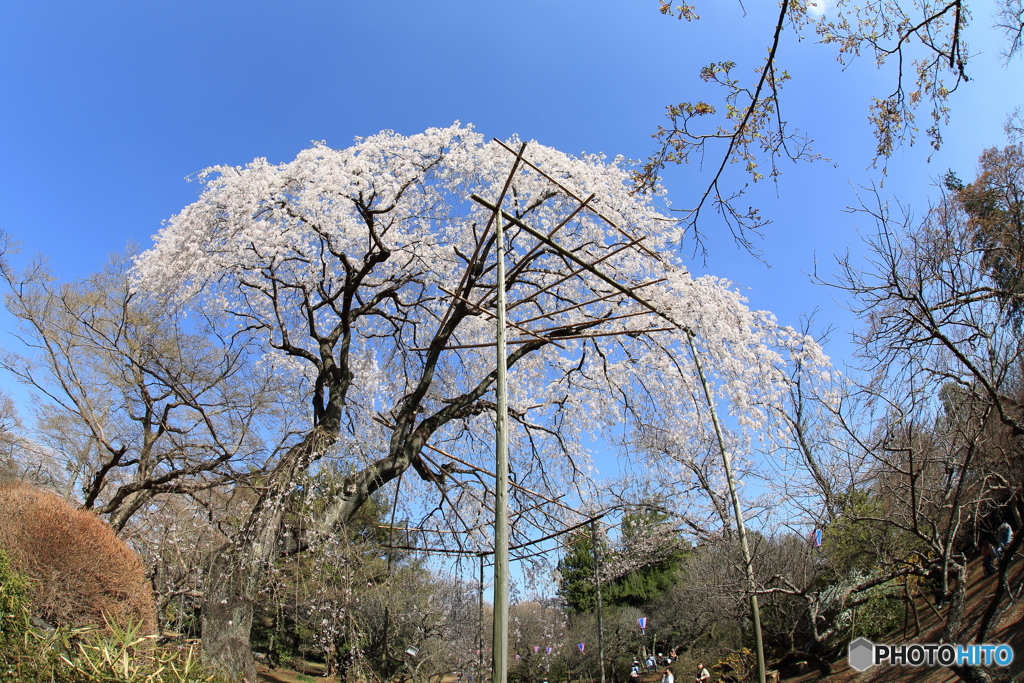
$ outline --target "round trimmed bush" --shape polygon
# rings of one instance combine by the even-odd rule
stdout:
[[[9,557],[12,569],[29,578],[29,607],[32,613],[57,626],[95,626],[103,628],[108,622],[122,627],[142,622],[142,633],[154,633],[156,629],[154,599],[140,559],[112,530],[107,524],[92,512],[76,508],[53,493],[18,482],[0,485],[0,547]]]

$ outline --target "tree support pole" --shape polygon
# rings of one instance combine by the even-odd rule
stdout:
[[[754,631],[759,683],[766,683],[766,671],[759,610],[751,557],[746,535],[744,520],[731,466],[731,458],[725,443],[723,432],[718,418],[710,388],[705,376],[700,358],[693,340],[694,333],[687,331],[688,342],[709,409],[723,463],[743,556],[746,581]]]
[[[758,665],[759,683],[765,683],[766,673],[758,603],[755,591],[755,584],[751,557],[748,546],[742,512],[732,473],[730,458],[709,385],[693,340],[695,335],[693,331],[681,325],[630,289],[583,260],[575,254],[563,248],[548,236],[526,224],[515,216],[503,212],[498,205],[493,204],[475,194],[471,194],[469,198],[494,212],[496,222],[501,216],[511,224],[517,226],[654,313],[672,324],[686,334],[689,345],[706,398],[726,474],[744,560],[747,588],[750,595],[751,614],[753,622]],[[499,321],[504,317],[503,296],[504,286],[499,288]],[[499,351],[499,375],[502,379],[498,384],[503,384],[503,372],[504,354]],[[504,326],[499,322],[501,345],[504,345]],[[503,265],[499,258],[499,266],[503,275]],[[494,597],[497,604],[497,589]],[[499,245],[499,253],[503,245]]]
[[[597,533],[597,520],[591,520],[592,547],[594,551],[595,577],[597,600],[598,640],[598,649],[600,672],[600,683],[606,683],[605,674],[605,657],[604,652],[602,592],[600,574],[600,557]]]
[[[508,525],[508,471],[507,396],[505,327],[506,309],[504,237],[500,209],[494,212],[496,236],[497,271],[496,276],[497,303],[496,350],[496,446],[494,595],[493,600],[494,607],[492,647],[492,683],[507,683],[508,655],[507,651],[508,631],[508,598],[509,594],[508,577],[509,534]]]
[[[478,678],[482,681],[484,666],[483,627],[484,613],[484,603],[483,599],[484,581],[484,564],[485,566],[484,554],[479,554],[479,583],[478,598],[479,602],[478,609],[478,631],[477,635],[478,655],[478,664],[477,668],[478,674]]]

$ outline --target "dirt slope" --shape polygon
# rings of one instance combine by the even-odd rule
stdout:
[[[844,656],[832,665],[835,673],[825,679],[831,683],[953,683],[960,680],[957,675],[944,668],[924,668],[877,666],[860,673],[849,667]],[[987,639],[988,643],[1009,643],[1017,654],[1008,670],[1015,677],[1024,670],[1024,596],[1007,606],[1004,598],[1004,611]],[[997,576],[984,577],[980,558],[969,564],[969,584],[964,623],[975,629],[996,588]],[[914,635],[914,623],[911,617],[907,638],[902,630],[892,633],[885,643],[935,643],[939,640],[943,625],[933,607],[920,598],[916,604],[921,627],[920,635]],[[1008,571],[1009,586],[1015,592],[1024,581],[1024,561],[1018,557]],[[822,679],[816,671],[799,677],[784,679],[790,683],[804,683]],[[944,619],[947,608],[943,608],[941,614]]]

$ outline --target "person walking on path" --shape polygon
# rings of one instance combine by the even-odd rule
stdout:
[[[1013,531],[1008,522],[1004,521],[998,529],[997,534],[998,549],[1001,554],[1010,543]]]
[[[984,575],[987,577],[995,573],[995,567],[994,563],[996,556],[996,552],[991,542],[986,542],[982,548],[982,558],[984,571]]]
[[[661,681],[661,683],[674,683],[674,675],[671,667],[668,667],[663,674]]]
[[[708,669],[704,666],[703,662],[697,664],[696,683],[706,683],[710,681],[711,675]]]

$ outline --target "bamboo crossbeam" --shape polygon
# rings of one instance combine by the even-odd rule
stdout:
[[[508,306],[509,310],[529,301],[545,291],[574,277],[579,274],[582,270],[576,270],[527,297]],[[519,263],[512,269],[507,279],[509,279],[519,274],[525,267],[528,262],[529,257],[539,249],[540,244],[535,244],[526,255],[521,258]],[[552,231],[548,233],[548,237],[552,238],[559,229],[575,216],[582,207],[582,204],[567,218],[557,225]],[[486,288],[487,296],[495,289],[495,285],[491,285]],[[631,245],[627,245],[603,258],[607,258]]]
[[[577,276],[587,268],[578,268],[565,276],[543,287],[536,292],[514,303],[510,308],[514,308],[518,306],[529,302],[537,298],[537,297],[564,282]],[[589,265],[594,266],[636,245],[645,237],[639,240],[626,244],[609,252]]]
[[[666,327],[626,330],[592,333],[585,333],[556,337],[560,341],[578,339],[598,338],[607,336],[638,335],[684,329],[678,326]],[[475,348],[487,348],[496,346],[494,342],[482,342],[474,344],[450,345],[443,348],[447,350],[451,350]],[[515,339],[506,341],[507,345],[532,343],[538,341],[534,339]],[[414,351],[425,351],[427,348],[415,348]]]
[[[572,191],[560,183],[527,159],[522,159],[524,163],[575,200],[581,202],[580,198]],[[592,207],[588,207],[594,214],[628,239],[634,239],[627,233],[614,222]],[[661,257],[641,245],[640,249],[661,263],[662,261]],[[504,143],[496,138],[493,140],[511,153],[516,153]]]
[[[443,472],[447,477],[460,484],[462,483],[455,478],[453,473],[448,472],[442,468],[439,464],[424,453],[420,453],[420,457],[426,460],[430,464],[434,466],[437,470]],[[485,497],[480,501],[480,505],[489,512],[494,513],[494,508],[487,505]],[[486,486],[485,491],[486,493]]]
[[[480,253],[481,248],[486,240],[493,217],[493,215],[485,226],[483,232],[478,240],[473,252],[464,269],[459,283],[455,290],[457,292],[461,292],[465,286],[470,273],[474,266]],[[453,298],[439,322],[438,329],[438,334],[443,329],[455,307],[456,302]]]
[[[447,529],[433,529],[409,527],[396,527],[382,524],[378,524],[377,528],[383,530],[407,532],[415,532],[445,534],[467,534],[477,531],[486,525],[470,527],[461,530]],[[523,509],[511,512],[513,517],[521,517],[527,513],[538,509],[544,506],[548,502],[544,501]]]
[[[438,288],[448,295],[460,300],[494,320],[497,316],[482,306],[460,296],[439,285]],[[506,320],[507,324],[526,334],[536,337],[537,340],[544,341],[551,341],[537,335],[531,331],[512,321]],[[552,341],[557,346],[564,349],[565,347],[557,343]]]
[[[477,471],[490,477],[495,479],[495,474],[485,469],[461,459],[445,451],[430,444],[426,444],[427,447],[449,459]],[[511,486],[525,493],[578,514],[578,511],[556,499],[549,498],[545,495],[522,486],[512,481]]]
[[[493,551],[483,551],[453,550],[438,548],[418,548],[410,546],[381,546],[389,548],[440,554],[471,554],[483,557],[493,555]],[[578,529],[582,525],[575,525],[552,535],[510,548],[510,550],[524,548],[565,534]],[[589,518],[582,523],[587,524],[602,519],[620,506],[615,506],[594,517]],[[519,561],[532,557],[545,554],[557,548],[546,549],[533,553],[518,556],[512,559]],[[608,528],[616,528],[618,524],[611,524]],[[566,548],[565,544],[560,543],[558,547]]]
[[[539,315],[520,321],[520,324],[524,324],[544,318],[562,314],[573,310],[617,296],[622,295],[618,291],[561,309]],[[666,281],[664,277],[634,286],[633,291],[652,285]]]
[[[587,519],[579,523],[542,537],[524,543],[509,547],[508,551],[520,550],[567,534],[593,522],[601,519],[610,512],[606,511],[596,516]],[[384,548],[400,550],[441,554],[466,555],[488,556],[494,554],[493,550],[489,551],[474,551],[459,549],[421,548],[410,546],[385,545]],[[513,558],[517,560],[526,559],[534,555],[549,552],[548,549],[535,554]]]
[[[563,535],[571,532],[594,521],[601,519],[609,513],[604,512],[599,515],[585,520],[579,523],[543,537],[529,541],[525,543],[510,547],[509,550],[517,550],[531,546]]]
[[[573,512],[577,512],[575,509],[555,499],[550,498],[545,495],[522,486],[512,481],[511,486],[524,493],[535,497],[549,503],[557,505],[565,509]],[[494,479],[495,474],[461,459],[454,456],[428,444],[428,447],[437,452],[454,461],[476,470]]]
[[[471,271],[472,267],[475,263],[480,251],[481,246],[485,243],[496,214],[492,213],[485,226],[472,255],[467,264],[456,292],[461,292]],[[523,159],[523,154],[527,146],[525,141],[521,146],[500,194],[498,202],[499,207],[504,198],[520,163]],[[438,327],[439,332],[449,318],[456,302],[452,301],[441,320]],[[512,151],[507,145],[501,145],[507,150]]]
[[[596,195],[591,194],[563,220],[556,225],[548,234],[548,238],[553,238],[556,233],[584,209]],[[519,271],[523,269],[531,256],[539,249],[539,245],[535,244],[520,260],[519,264],[513,267],[509,274],[509,278],[515,277]]]
[[[647,310],[635,311],[630,313],[604,318],[595,318],[591,321],[600,321],[600,324],[613,321],[644,315],[651,315],[651,311]],[[581,321],[562,325],[538,330],[536,334],[549,333],[563,329],[579,325]]]
[[[412,546],[398,545],[384,545],[379,546],[386,549],[401,550],[422,553],[450,555],[465,555],[482,556],[493,555],[493,551],[480,551],[457,549],[424,548]]]
[[[501,211],[502,217],[521,228],[547,244],[568,258],[616,289],[625,294],[675,326],[679,327],[673,320],[644,299],[635,294],[633,290],[621,284],[597,269],[591,264],[584,261],[552,240],[548,240],[544,234],[504,211]],[[497,211],[497,207],[474,193],[469,196],[474,200],[492,211]]]

